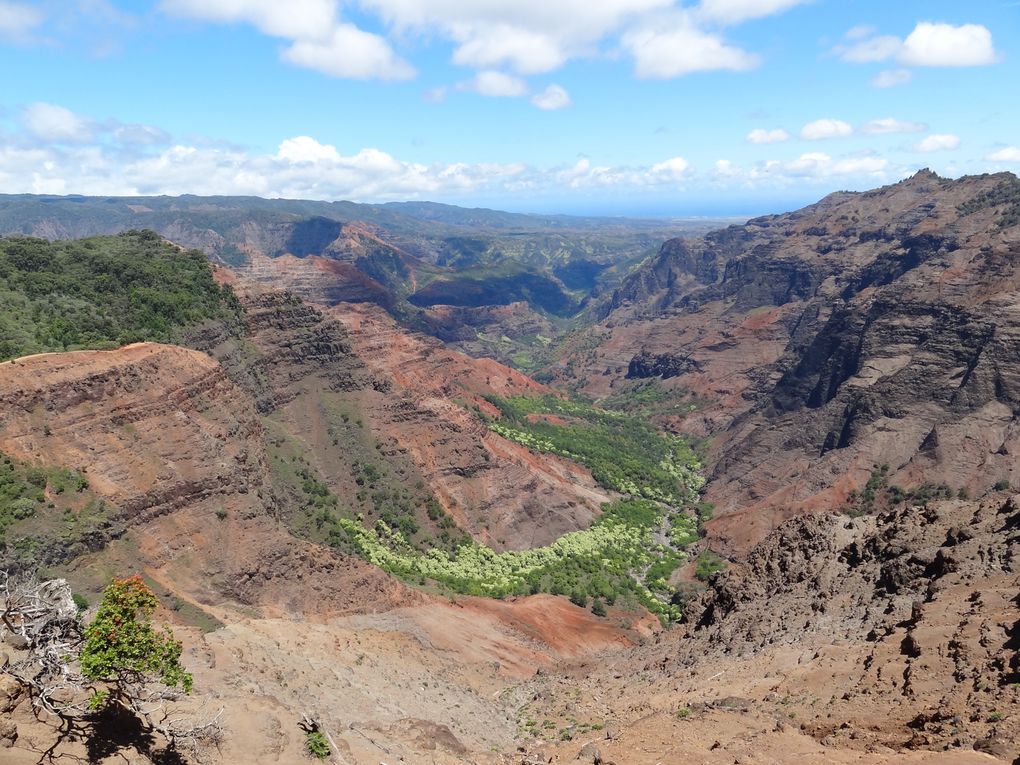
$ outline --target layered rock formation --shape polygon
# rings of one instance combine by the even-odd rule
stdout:
[[[948,181],[926,171],[895,185],[867,193],[838,193],[798,212],[763,218],[695,240],[670,242],[611,297],[585,348],[567,357],[561,376],[581,382],[586,393],[602,396],[627,389],[626,377],[656,375],[665,394],[693,404],[662,421],[681,431],[712,435],[712,479],[707,497],[722,511],[712,530],[735,550],[746,550],[783,518],[807,510],[838,506],[852,489],[860,489],[876,466],[890,465],[889,483],[911,488],[929,480],[975,493],[1014,476],[1017,435],[1013,416],[1020,398],[1020,358],[1017,354],[1020,229],[1009,215],[1020,196],[1020,186],[1010,173]]]

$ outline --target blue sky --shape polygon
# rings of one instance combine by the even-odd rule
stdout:
[[[424,199],[529,211],[646,215],[745,214],[786,210],[837,189],[863,189],[895,181],[925,166],[947,176],[1020,169],[1020,3],[1013,0],[698,0],[288,0],[0,0],[0,67],[6,73],[0,99],[0,192],[111,194],[241,194],[366,201]]]

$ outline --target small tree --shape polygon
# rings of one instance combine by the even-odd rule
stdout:
[[[135,713],[147,730],[164,736],[169,749],[186,750],[198,758],[201,747],[217,742],[223,730],[219,720],[223,710],[204,720],[172,703],[192,689],[192,678],[180,663],[182,646],[167,629],[157,630],[151,623],[158,599],[139,577],[113,581],[104,594],[93,621],[82,629],[79,612],[67,580],[16,582],[0,571],[0,643],[7,639],[16,646],[13,656],[0,667],[0,672],[20,681],[37,711],[60,717],[64,734],[90,736],[99,715],[116,707]]]
[[[138,688],[146,683],[158,681],[171,690],[179,686],[188,694],[192,690],[193,678],[180,663],[182,645],[167,628],[166,632],[153,628],[151,618],[158,604],[156,596],[138,575],[125,579],[115,579],[105,591],[94,620],[85,628],[85,640],[80,656],[81,675],[90,680],[111,683],[124,701],[138,695]]]

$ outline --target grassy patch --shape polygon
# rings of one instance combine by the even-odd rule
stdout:
[[[402,578],[414,581],[434,581],[458,593],[494,597],[531,594],[542,592],[568,596],[580,605],[592,597],[613,605],[620,597],[631,603],[639,603],[666,621],[679,619],[681,613],[675,605],[660,598],[635,573],[642,570],[653,571],[653,589],[665,592],[669,589],[656,580],[671,573],[685,559],[685,553],[653,543],[653,533],[664,523],[664,511],[658,503],[641,499],[627,499],[608,505],[602,516],[588,529],[566,534],[545,547],[500,553],[474,542],[464,544],[452,555],[440,550],[423,553],[410,546],[399,532],[381,523],[370,529],[348,519],[339,519],[359,552],[370,562]]]
[[[601,485],[624,494],[660,501],[676,506],[695,501],[704,480],[700,474],[701,464],[694,452],[683,438],[663,434],[640,418],[549,395],[540,397],[490,398],[491,402],[500,409],[500,418],[489,422],[490,429],[506,438],[538,451],[552,453],[583,464]]]
[[[109,513],[107,505],[89,490],[86,475],[81,471],[58,466],[21,462],[0,451],[0,567],[31,570],[72,557],[84,551],[83,540],[94,540],[101,532]]]

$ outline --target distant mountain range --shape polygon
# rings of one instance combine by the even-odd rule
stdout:
[[[56,240],[115,233],[131,229],[150,229],[181,246],[196,248],[254,281],[287,287],[306,298],[329,305],[341,302],[375,302],[408,324],[476,353],[512,361],[554,331],[549,322],[557,323],[582,311],[592,298],[612,290],[628,271],[657,250],[661,242],[672,237],[706,232],[730,221],[710,218],[647,219],[530,215],[423,202],[367,204],[233,197],[115,197],[0,195],[0,235],[21,234]],[[515,319],[506,326],[502,319],[511,314]],[[509,311],[485,310],[514,305]]]

